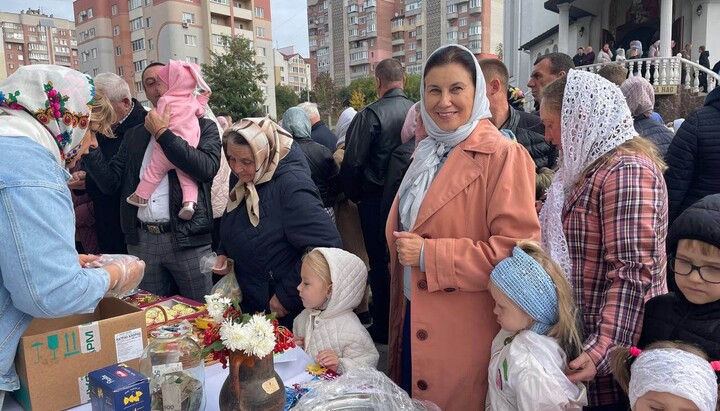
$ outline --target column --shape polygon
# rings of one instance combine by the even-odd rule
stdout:
[[[558,51],[566,54],[570,54],[568,48],[569,24],[569,12],[571,5],[568,3],[563,3],[557,5],[559,12],[559,21],[558,44]]]
[[[671,57],[672,53],[671,48],[671,42],[673,18],[673,0],[660,0],[661,4],[660,21],[660,57]]]

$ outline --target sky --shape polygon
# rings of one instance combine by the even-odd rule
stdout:
[[[273,29],[273,41],[275,46],[279,48],[294,45],[296,51],[305,57],[309,56],[307,17],[306,0],[271,0],[271,14]],[[73,20],[73,13],[72,0],[0,0],[0,11],[18,13],[23,9],[32,8],[41,8],[45,14],[52,14],[57,17]]]

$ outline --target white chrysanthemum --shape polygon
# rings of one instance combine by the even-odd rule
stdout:
[[[247,352],[247,350],[251,335],[248,331],[247,327],[242,324],[238,324],[231,321],[223,321],[219,331],[220,337],[225,347],[232,351],[237,351],[242,350]]]
[[[224,314],[227,309],[231,303],[231,299],[214,294],[212,295],[205,296],[207,307],[208,314],[213,318],[215,322],[221,322]]]
[[[245,325],[249,330],[250,337],[249,337],[247,353],[262,358],[273,351],[275,344],[274,326],[272,324],[264,315],[256,315],[258,314],[252,316],[250,320]]]

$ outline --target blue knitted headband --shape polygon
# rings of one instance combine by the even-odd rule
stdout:
[[[500,262],[491,273],[491,281],[506,295],[531,317],[536,321],[531,330],[544,336],[558,320],[558,299],[555,285],[550,277],[540,264],[521,249],[517,245],[513,250],[513,255]]]

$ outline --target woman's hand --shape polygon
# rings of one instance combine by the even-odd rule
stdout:
[[[169,106],[166,106],[164,112],[160,115],[157,110],[153,109],[149,112],[145,118],[145,127],[156,140],[163,131],[168,128],[169,124],[170,117],[171,111]]]
[[[328,369],[333,370],[331,371],[336,372],[340,364],[339,358],[335,352],[331,350],[323,350],[318,353],[316,358],[316,362],[321,366]]]
[[[67,184],[70,190],[86,190],[86,171],[76,171],[71,174],[71,178]]]
[[[269,302],[270,309],[271,311],[276,313],[277,318],[281,318],[289,314],[288,313],[288,312],[282,305],[279,301],[276,295],[273,295]]]
[[[580,356],[575,359],[568,364],[569,371],[565,374],[572,383],[585,382],[593,380],[597,372],[596,366],[591,358],[587,353],[583,352]]]
[[[89,262],[90,263],[96,261],[101,258],[99,257],[101,256],[82,254],[78,254],[79,263],[82,268],[85,268]]]
[[[220,275],[225,275],[229,273],[229,261],[227,257],[227,256],[222,255],[218,255],[217,257],[215,266],[213,268],[213,273]]]
[[[416,234],[408,232],[400,232],[394,231],[393,233],[400,263],[404,266],[410,267],[415,266],[420,266],[420,257],[424,239],[420,236]]]
[[[293,339],[293,341],[298,348],[304,349],[304,338],[302,337],[294,336]]]

